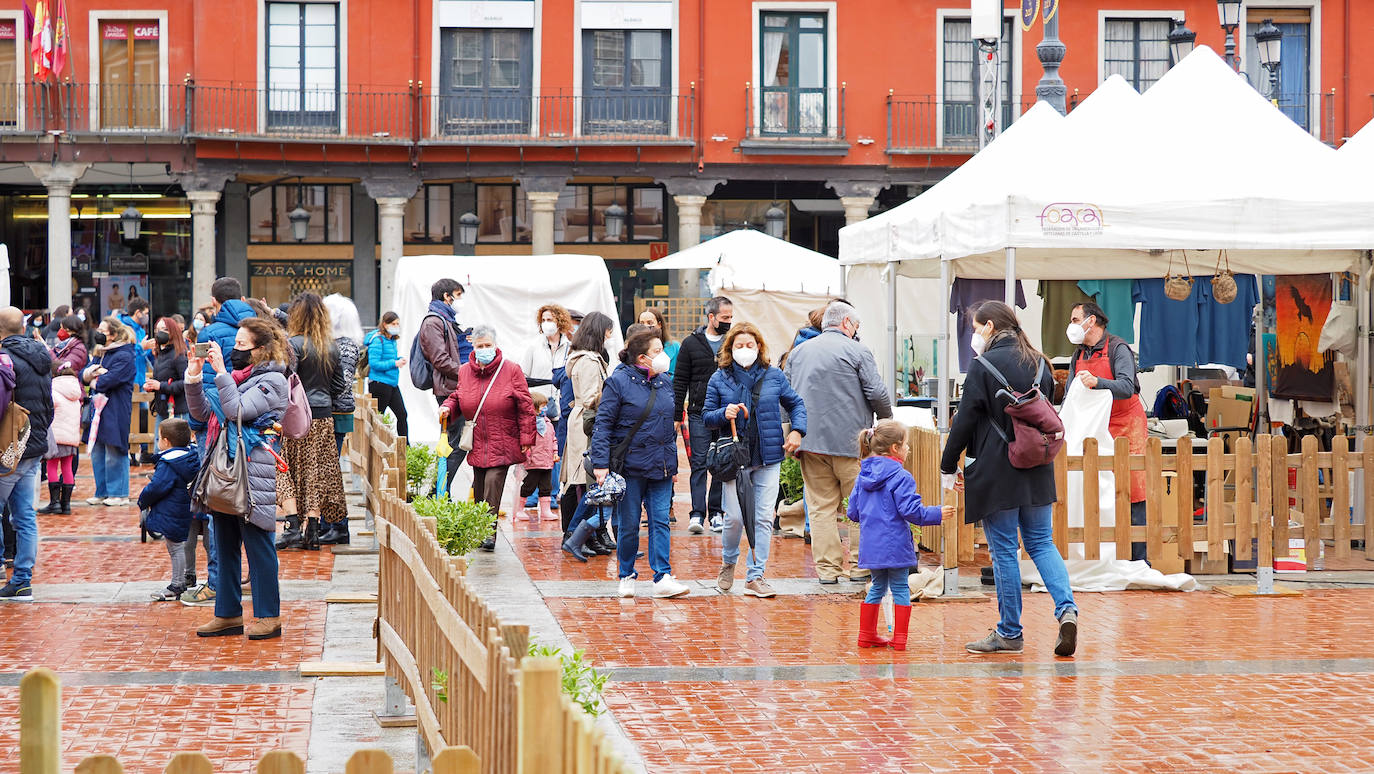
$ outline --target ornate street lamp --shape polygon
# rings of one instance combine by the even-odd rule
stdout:
[[[1234,69],[1238,69],[1239,63],[1236,56],[1236,45],[1234,37],[1236,31],[1239,26],[1242,7],[1242,0],[1217,0],[1220,24],[1226,34],[1225,53],[1225,60]]]
[[[1180,62],[1192,52],[1195,46],[1196,34],[1188,28],[1183,20],[1176,20],[1172,29],[1167,37],[1168,43],[1174,63]]]
[[[776,202],[765,212],[765,233],[769,236],[778,239],[782,239],[784,235],[786,214]]]
[[[606,237],[607,241],[615,242],[619,241],[623,230],[626,214],[626,209],[614,201],[603,213]]]
[[[472,212],[467,212],[459,216],[457,234],[460,245],[470,247],[476,244],[478,237],[480,222],[479,218]]]
[[[1278,101],[1279,70],[1281,59],[1281,47],[1282,31],[1273,24],[1271,19],[1265,19],[1254,35],[1257,46],[1260,64],[1268,72],[1270,89],[1269,95],[1271,99]]]
[[[138,238],[141,224],[142,216],[140,211],[131,204],[121,213],[120,219],[122,234],[124,241],[133,241]]]

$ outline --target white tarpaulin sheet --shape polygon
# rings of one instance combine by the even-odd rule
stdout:
[[[724,288],[739,288],[804,293],[822,296],[839,296],[842,283],[841,269],[837,259],[767,235],[753,229],[740,229],[708,240],[645,265],[646,270],[710,269],[707,281],[712,294]]]
[[[599,310],[614,321],[612,351],[619,350],[621,328],[605,262],[598,256],[561,254],[545,256],[405,256],[397,263],[393,296],[389,307],[400,316],[402,331],[398,344],[401,356],[409,357],[411,344],[431,300],[430,287],[439,279],[452,278],[465,286],[460,323],[465,329],[482,322],[496,327],[498,347],[509,357],[516,358],[537,332],[536,311],[545,303],[556,303],[586,313]],[[431,392],[418,390],[410,382],[408,366],[401,368],[401,389],[409,415],[409,442],[431,444],[438,442],[437,405]]]

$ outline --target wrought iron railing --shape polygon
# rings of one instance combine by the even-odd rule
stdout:
[[[745,89],[746,129],[745,137],[751,139],[791,139],[840,140],[845,138],[846,87],[842,84],[839,88],[755,87],[746,82]]]
[[[685,95],[666,94],[577,95],[569,93],[531,95],[507,94],[427,94],[422,97],[423,112],[428,122],[426,135],[435,142],[460,142],[464,144],[598,144],[628,143],[641,144],[693,142],[695,135],[695,89]]]
[[[72,83],[0,83],[0,133],[104,133],[145,135],[178,134],[182,133],[185,91],[182,87],[158,84]]]
[[[410,143],[414,138],[416,100],[413,94],[402,91],[345,91],[329,89],[293,89],[208,86],[188,82],[185,87],[187,91],[185,125],[190,136],[225,138],[357,141],[372,143]]]
[[[890,94],[886,99],[887,121],[887,151],[892,154],[931,152],[973,152],[979,148],[978,134],[982,123],[982,106],[966,99],[944,99],[933,95],[901,96]],[[1006,128],[1035,103],[1035,96],[1016,96],[1001,103],[1000,128]]]

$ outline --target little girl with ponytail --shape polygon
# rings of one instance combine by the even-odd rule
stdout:
[[[848,501],[848,518],[861,526],[857,565],[872,572],[872,584],[862,605],[858,641],[859,648],[891,647],[896,650],[905,650],[911,610],[908,574],[918,563],[915,545],[908,525],[939,525],[945,516],[954,516],[954,506],[925,506],[916,490],[914,479],[904,466],[909,452],[907,427],[895,420],[882,420],[875,427],[860,431],[858,441],[862,460],[859,475]],[[894,627],[891,641],[879,637],[876,630],[881,600],[890,588],[894,602]]]

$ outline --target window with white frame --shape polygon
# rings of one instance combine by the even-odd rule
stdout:
[[[763,12],[760,21],[760,64],[761,84],[759,100],[760,128],[763,134],[782,135],[823,135],[827,133],[829,112],[827,15],[823,13],[791,13]]]
[[[1169,18],[1142,19],[1115,19],[1107,18],[1104,27],[1103,56],[1103,79],[1115,75],[1120,75],[1139,92],[1144,92],[1164,75],[1172,65],[1168,36],[1172,22]]]
[[[268,84],[267,117],[268,128],[292,128],[339,129],[339,9],[337,4],[324,2],[268,2],[267,7],[267,46],[266,59]]]
[[[943,26],[942,102],[943,124],[943,136],[946,144],[976,143],[981,123],[983,76],[978,46],[972,39],[972,26],[970,20],[966,19],[945,19]],[[1012,107],[1015,103],[1012,87],[1013,63],[1017,54],[1014,48],[1014,32],[1011,19],[1004,19],[998,51],[1000,81],[998,85],[1002,127],[1009,126],[1013,119]]]

